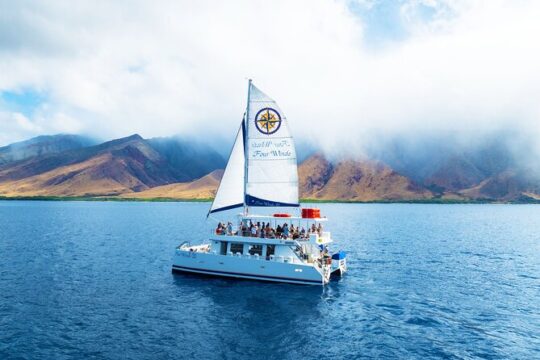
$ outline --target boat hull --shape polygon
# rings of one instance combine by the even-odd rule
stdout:
[[[328,282],[329,276],[323,276],[312,264],[304,264],[269,261],[262,258],[257,259],[252,256],[246,255],[242,256],[222,255],[218,255],[211,253],[202,253],[177,250],[174,257],[174,262],[172,268],[172,272],[181,272],[233,278],[257,280],[261,281],[286,283],[308,285],[323,285]]]

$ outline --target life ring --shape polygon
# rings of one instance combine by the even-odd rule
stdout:
[[[291,215],[286,213],[276,213],[272,215],[274,216],[272,217],[286,218],[291,217]]]

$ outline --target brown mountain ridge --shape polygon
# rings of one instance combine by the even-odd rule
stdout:
[[[433,194],[428,190],[423,188],[404,176],[400,175],[383,163],[366,159],[362,160],[344,160],[332,163],[321,154],[316,154],[305,160],[299,167],[299,188],[301,197],[306,199],[327,200],[364,201],[389,200],[422,200],[431,198]]]
[[[185,139],[174,138],[144,139],[137,134],[96,145],[86,145],[84,138],[60,136],[45,136],[1,148],[2,161],[0,165],[0,197],[117,197],[125,199],[165,198],[170,199],[208,199],[214,196],[223,172],[225,162],[222,156],[204,144],[198,144]],[[540,201],[540,181],[518,167],[512,167],[508,160],[501,161],[501,154],[488,151],[484,154],[467,156],[456,154],[436,163],[430,170],[428,164],[422,167],[427,175],[414,180],[409,176],[414,170],[397,171],[383,161],[364,157],[348,157],[329,159],[321,153],[304,156],[305,160],[298,167],[300,195],[302,199],[328,201],[430,201],[434,200],[471,201],[533,202]]]
[[[199,156],[193,156],[192,160],[183,160],[182,165],[191,167],[187,172],[177,166],[172,166],[166,155],[155,149],[150,142],[137,135],[127,137],[107,142],[99,145],[41,155],[0,165],[0,195],[9,197],[18,196],[111,196],[147,190],[159,186],[184,181],[190,181],[213,170],[196,160]],[[208,156],[200,156],[203,160]],[[217,164],[223,163],[216,159]]]

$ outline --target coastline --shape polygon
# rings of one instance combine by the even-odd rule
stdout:
[[[321,203],[354,204],[540,204],[540,200],[530,199],[523,199],[519,201],[507,201],[483,199],[473,200],[467,200],[445,199],[435,198],[433,199],[401,200],[372,200],[368,201],[348,200],[330,200],[308,199],[300,199],[300,203],[310,203],[314,204]],[[162,197],[152,198],[128,198],[116,197],[70,196],[16,196],[12,197],[0,196],[0,200],[11,201],[90,201],[113,202],[212,202],[213,198],[187,199]]]

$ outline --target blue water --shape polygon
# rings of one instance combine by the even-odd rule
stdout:
[[[339,248],[347,250],[350,271],[343,279],[324,288],[172,275],[170,271],[174,247],[184,240],[205,237],[204,220],[208,203],[26,202],[0,201],[0,359],[23,358],[222,358],[226,359],[373,358],[540,358],[540,205],[475,205],[331,204],[321,205],[322,211],[333,220],[327,227],[333,234]]]

